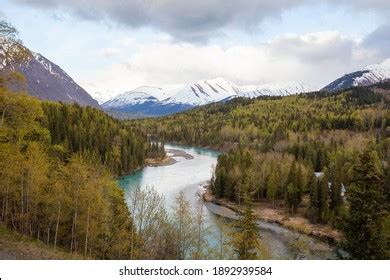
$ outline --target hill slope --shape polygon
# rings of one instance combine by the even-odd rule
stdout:
[[[66,253],[61,250],[54,250],[53,246],[48,246],[42,242],[22,235],[14,231],[8,229],[2,224],[0,224],[0,260],[44,260],[49,259],[53,260],[70,259],[83,259],[83,257],[77,254],[72,254]]]

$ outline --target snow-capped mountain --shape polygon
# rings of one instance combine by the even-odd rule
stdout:
[[[187,104],[193,106],[198,106],[222,100],[227,98],[231,96],[235,96],[241,93],[241,92],[238,86],[226,80],[221,78],[216,79],[196,81],[176,88],[176,92],[166,99],[161,101],[165,104]]]
[[[77,103],[83,106],[88,106],[99,107],[98,103],[64,71],[57,65],[38,53],[32,52],[25,47],[19,44],[9,44],[3,40],[0,44],[0,74],[4,71],[15,70],[21,72],[25,77],[27,81],[27,89],[29,94],[44,100],[59,101],[70,103]],[[17,58],[17,54],[25,53],[22,59]]]
[[[328,91],[332,92],[358,86],[368,86],[377,83],[385,81],[390,79],[390,58],[379,64],[370,65],[358,71],[347,74],[337,79],[322,89],[324,91]]]
[[[103,107],[108,108],[121,108],[130,104],[134,105],[139,104],[143,104],[149,102],[159,102],[159,99],[158,99],[150,94],[144,92],[130,91],[131,92],[126,92],[122,94],[120,94],[114,98],[108,101],[103,104]]]
[[[239,86],[222,78],[196,81],[187,84],[183,84],[160,87],[143,86],[119,95],[101,105],[103,108],[111,112],[127,113],[158,116],[175,113],[195,107],[211,103],[238,97],[251,98],[267,95],[281,96],[305,92],[309,92],[308,88],[298,83],[270,84],[266,84],[259,86]]]
[[[294,82],[286,82],[282,83],[271,83],[265,84],[258,86],[250,85],[252,86],[245,86],[241,87],[241,92],[240,96],[248,98],[255,98],[261,96],[284,96],[311,91],[310,88],[300,83]]]

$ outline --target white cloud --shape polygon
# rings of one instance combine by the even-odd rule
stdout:
[[[120,0],[69,0],[65,1],[61,0],[12,0],[15,2],[33,6],[42,9],[64,9],[77,16],[89,20],[97,20],[95,21],[107,20],[124,25],[134,27],[151,27],[169,34],[179,40],[204,42],[208,40],[210,36],[214,37],[217,33],[221,34],[221,29],[233,25],[240,29],[245,29],[249,26],[256,25],[260,23],[266,18],[280,15],[285,10],[299,5],[309,0],[242,0],[238,1],[234,0],[165,0],[153,1],[131,0],[126,1]]]
[[[151,1],[141,0],[66,0],[11,0],[14,2],[28,5],[43,9],[65,10],[74,15],[87,20],[105,21],[136,28],[143,27],[149,27],[169,34],[179,41],[194,42],[207,42],[210,37],[214,38],[230,29],[245,30],[250,30],[262,24],[265,19],[278,17],[286,11],[303,6],[327,4],[345,8],[349,11],[370,11],[387,16],[390,10],[390,0],[271,0],[166,0]]]
[[[122,54],[122,49],[118,48],[110,47],[112,48],[105,48],[99,51],[98,54],[103,57],[106,58],[112,58],[121,54]]]
[[[302,35],[288,34],[277,37],[269,43],[269,47],[274,54],[278,55],[282,55],[295,57],[308,63],[316,63],[332,60],[339,59],[340,56],[347,57],[351,56],[351,50],[354,44],[353,40],[349,39],[336,31],[327,31],[325,32],[311,33]]]

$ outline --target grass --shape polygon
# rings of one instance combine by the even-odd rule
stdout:
[[[39,240],[21,234],[8,228],[4,226],[6,225],[0,223],[0,259],[27,259],[45,260],[50,259],[54,260],[67,259],[84,259],[84,257],[80,255],[75,254],[71,254],[60,249],[54,249],[52,245],[47,245],[43,242]]]

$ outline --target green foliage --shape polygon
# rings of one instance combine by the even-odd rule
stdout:
[[[376,153],[367,148],[360,156],[358,164],[354,166],[353,173],[353,178],[349,193],[350,213],[345,226],[346,248],[353,259],[382,259],[386,258],[386,245],[384,237],[384,233],[383,224],[386,213],[384,207],[384,195],[383,191],[384,185],[382,170],[379,168],[375,158],[377,157]]]
[[[239,219],[235,222],[236,230],[232,234],[231,243],[239,259],[244,260],[251,260],[270,257],[265,253],[264,247],[260,240],[259,230],[256,224],[256,219],[252,211],[252,204],[247,197],[245,200],[245,208],[244,213],[241,213]]]
[[[317,204],[318,216],[317,218],[320,223],[327,223],[329,218],[329,178],[328,171],[329,170],[325,169],[323,174],[318,185],[317,196]]]
[[[12,63],[16,63],[24,61],[30,58],[32,54],[28,49],[23,46],[22,41],[18,37],[18,31],[13,25],[6,21],[0,19],[0,61],[6,66],[10,65]],[[9,80],[9,74],[12,74],[13,70],[7,67],[1,69],[0,76],[0,87],[5,81],[1,79]]]
[[[318,222],[318,214],[319,198],[318,191],[319,193],[318,187],[319,181],[316,175],[315,175],[313,171],[309,177],[308,183],[309,195],[309,203],[308,216],[311,222],[315,223]]]
[[[301,167],[297,167],[295,161],[294,161],[292,167],[291,165],[290,171],[288,177],[288,182],[286,196],[286,201],[291,214],[292,216],[295,213],[297,208],[300,203],[302,198],[303,178],[302,171]]]
[[[22,94],[10,93],[4,87],[0,87],[0,220],[7,226],[21,233],[38,239],[55,248],[60,247],[74,253],[83,255],[88,258],[117,259],[126,259],[131,256],[133,245],[136,239],[130,236],[133,226],[124,198],[124,194],[118,187],[109,172],[99,161],[101,161],[111,167],[107,162],[103,162],[99,148],[106,146],[92,141],[119,139],[118,143],[127,143],[131,147],[132,140],[130,133],[122,133],[120,125],[101,112],[70,105],[42,103],[36,99]],[[101,124],[105,131],[100,138],[96,126]],[[57,126],[63,126],[65,130],[56,134],[52,129]],[[144,153],[143,149],[125,155],[130,157],[135,152]],[[76,117],[80,121],[76,129]],[[72,148],[63,143],[72,143]],[[54,118],[48,111],[59,118]],[[77,132],[82,135],[77,137]]]
[[[46,118],[40,123],[50,131],[52,145],[61,145],[68,156],[77,153],[86,156],[94,156],[99,159],[101,163],[108,167],[115,174],[120,175],[130,173],[136,169],[143,165],[146,149],[145,145],[142,139],[121,123],[99,110],[89,107],[82,107],[76,104],[71,105],[61,103],[45,102],[41,104]]]
[[[383,98],[381,94],[374,92],[368,88],[353,88],[351,91],[346,94],[346,100],[349,102],[353,102],[359,105],[368,105],[380,102]]]
[[[165,157],[166,155],[165,151],[164,142],[162,141],[163,142],[148,141],[148,146],[146,154],[147,159],[148,158],[161,159]]]
[[[326,150],[342,145],[343,143],[334,142],[330,143],[326,138],[312,137],[316,134],[321,134],[323,130],[347,130],[355,132],[362,132],[381,127],[382,120],[386,119],[386,112],[380,102],[383,98],[387,107],[387,100],[382,93],[374,93],[371,89],[357,88],[350,92],[345,92],[316,98],[317,93],[279,98],[265,98],[253,100],[238,99],[224,104],[212,104],[179,114],[158,119],[151,119],[128,121],[132,127],[145,135],[149,133],[163,137],[171,141],[191,145],[210,146],[218,148],[230,148],[239,144],[264,152],[279,148],[294,153],[297,158],[301,158],[311,162],[316,171],[321,171],[327,160]],[[284,141],[288,141],[287,146],[279,147]],[[366,96],[373,96],[372,100],[365,100]]]

